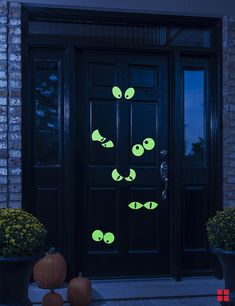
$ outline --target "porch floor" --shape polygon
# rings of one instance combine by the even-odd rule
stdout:
[[[93,301],[92,306],[174,306],[185,305],[194,306],[217,306],[219,305],[216,299],[216,295],[217,289],[224,289],[224,282],[213,277],[206,276],[208,277],[192,277],[184,278],[182,281],[178,282],[170,278],[148,279],[101,280],[92,280],[93,296]],[[40,304],[45,293],[49,292],[49,290],[39,289],[36,284],[30,284],[29,293],[29,297],[35,306]],[[65,301],[67,302],[66,291],[66,284],[55,291],[61,294]]]

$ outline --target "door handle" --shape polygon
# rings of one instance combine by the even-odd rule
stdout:
[[[168,181],[168,180],[167,176],[164,180],[164,190],[162,192],[162,199],[165,200],[166,200],[167,196]]]
[[[162,192],[162,199],[165,200],[166,200],[167,196],[168,182],[168,165],[166,161],[162,162],[162,163],[160,167],[160,171],[161,179],[163,180],[164,184],[164,190]]]

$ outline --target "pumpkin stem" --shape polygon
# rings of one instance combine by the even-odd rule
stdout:
[[[82,277],[82,272],[79,272],[79,277]]]
[[[51,247],[48,252],[50,254],[55,253],[55,247]]]

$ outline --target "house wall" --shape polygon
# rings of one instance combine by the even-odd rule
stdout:
[[[21,207],[21,200],[22,196],[21,191],[21,172],[21,80],[21,3],[2,1],[0,3],[0,207]],[[223,126],[224,174],[224,207],[235,207],[235,17],[229,17],[223,17],[223,122]]]
[[[7,3],[3,0],[0,4],[0,207],[21,207],[21,8],[20,4],[14,3]]]
[[[224,207],[235,207],[235,17],[230,17],[224,17],[223,20],[223,148],[224,188]]]

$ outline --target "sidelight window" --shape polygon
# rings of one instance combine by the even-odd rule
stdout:
[[[189,166],[197,166],[204,165],[205,145],[205,126],[204,124],[205,120],[204,116],[205,102],[205,91],[204,87],[205,79],[205,74],[204,70],[186,69],[184,71],[184,151],[185,163]]]
[[[34,139],[35,165],[55,165],[59,163],[60,156],[59,155],[59,133],[60,135],[59,118],[60,107],[59,100],[59,62],[52,60],[35,60],[34,65],[34,131],[35,135]]]

